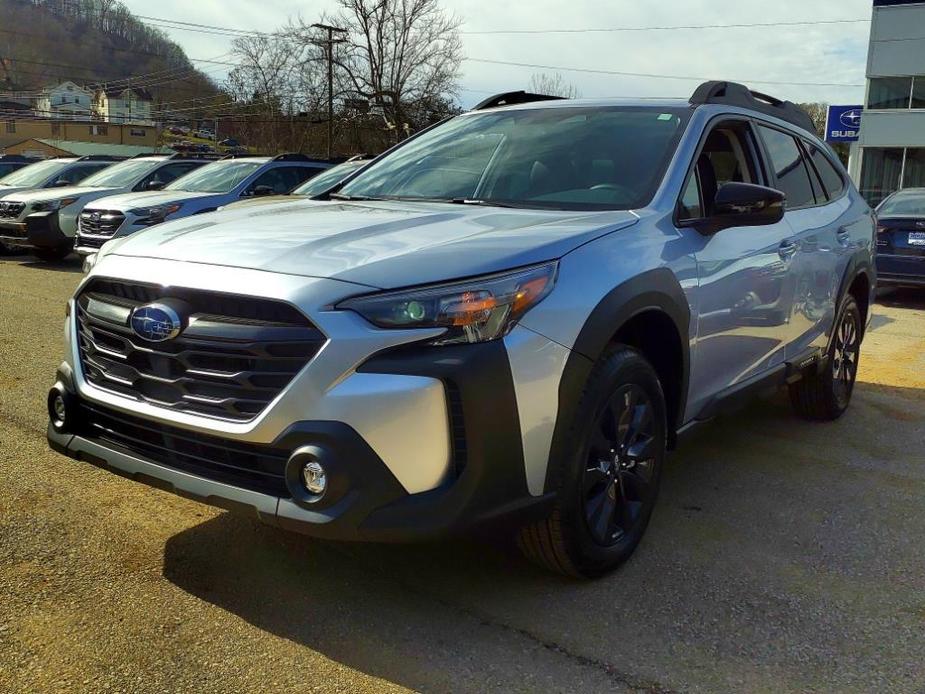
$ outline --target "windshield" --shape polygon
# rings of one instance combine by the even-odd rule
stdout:
[[[368,162],[360,161],[356,162],[345,162],[324,171],[292,191],[291,195],[308,196],[310,197],[318,195],[327,191],[353,172]]]
[[[882,217],[891,216],[925,216],[925,190],[913,192],[901,193],[892,196],[885,200],[877,211],[878,216]]]
[[[216,193],[223,193],[231,191],[251,174],[264,165],[264,161],[217,161],[202,167],[188,174],[177,179],[166,187],[165,190],[177,190],[191,192]]]
[[[80,185],[90,187],[110,187],[119,188],[133,186],[138,179],[164,163],[160,160],[155,161],[149,160],[129,160],[107,167],[101,171],[86,178]]]
[[[0,180],[0,185],[27,187],[38,186],[42,184],[49,178],[69,165],[74,160],[47,160],[49,161],[39,162],[25,167],[1,179]]]
[[[644,206],[653,196],[689,117],[689,109],[617,106],[546,108],[477,113],[458,117],[412,140],[350,181],[338,194],[356,197],[474,201],[522,207],[580,210],[627,209]]]

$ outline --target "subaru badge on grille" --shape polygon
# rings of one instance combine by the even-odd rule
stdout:
[[[177,336],[182,328],[182,321],[178,313],[172,307],[159,303],[154,303],[136,307],[132,313],[130,322],[132,330],[140,337],[151,342],[159,342],[168,340]]]

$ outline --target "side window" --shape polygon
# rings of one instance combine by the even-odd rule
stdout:
[[[756,183],[760,181],[754,157],[753,135],[749,126],[745,122],[733,121],[721,123],[713,128],[706,137],[700,151],[694,170],[686,184],[679,203],[681,218],[710,217],[717,192],[722,185],[732,182]]]
[[[265,186],[271,188],[274,194],[286,194],[309,176],[313,169],[306,167],[285,167],[281,166],[270,169],[259,176],[245,191],[244,195],[252,195],[258,187]]]
[[[56,179],[57,180],[63,179],[67,181],[71,184],[76,184],[92,174],[98,172],[110,164],[108,163],[104,164],[87,164],[72,167],[60,173]]]
[[[161,167],[144,178],[136,187],[137,190],[146,190],[152,181],[156,180],[166,185],[197,167],[197,164],[185,163],[177,163]]]
[[[775,129],[759,125],[759,129],[769,155],[771,167],[775,173],[778,188],[786,194],[786,207],[790,209],[814,205],[816,202],[810,177],[796,140],[790,135]]]
[[[830,160],[822,151],[822,150],[814,145],[807,143],[806,147],[812,162],[821,180],[829,199],[833,199],[839,196],[844,188],[844,179]]]
[[[685,220],[698,219],[703,217],[703,209],[701,203],[700,192],[700,188],[696,171],[692,171],[685,187],[679,203],[679,216],[681,220]]]

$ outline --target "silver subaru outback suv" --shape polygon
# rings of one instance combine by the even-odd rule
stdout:
[[[251,513],[267,523],[325,538],[397,541],[435,538],[490,524],[517,532],[524,552],[553,570],[586,577],[604,573],[625,560],[639,543],[654,507],[666,454],[688,430],[768,387],[787,387],[797,413],[815,421],[837,418],[849,406],[875,283],[873,214],[798,108],[733,83],[710,82],[683,101],[558,100],[522,92],[501,95],[410,139],[373,162],[326,200],[231,210],[165,224],[105,246],[68,306],[65,358],[48,398],[50,446],[71,457],[212,504]]]

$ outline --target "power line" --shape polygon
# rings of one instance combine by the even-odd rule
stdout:
[[[699,76],[689,76],[643,73],[587,68],[581,68],[497,60],[466,57],[463,61],[500,65],[571,72],[612,75],[618,76],[697,81],[706,81],[714,78]],[[746,83],[787,86],[840,87],[862,87],[862,84],[807,82],[775,81],[741,78],[735,80]]]
[[[741,28],[776,27],[786,27],[862,23],[870,23],[870,18],[863,19],[841,19],[743,23],[688,25],[671,25],[600,28],[602,27],[583,28],[525,29],[512,29],[460,31],[461,35],[490,35],[505,34],[509,35],[530,34],[604,33],[658,31],[720,29]]]

